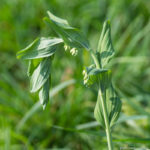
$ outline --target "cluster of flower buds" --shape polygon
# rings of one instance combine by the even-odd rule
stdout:
[[[86,71],[87,70],[83,70],[84,82],[85,85],[89,85],[88,84],[89,77]]]
[[[76,56],[78,54],[78,50],[76,48],[72,48],[70,51],[70,53],[74,56]]]
[[[65,44],[64,47],[65,51],[70,50],[70,53],[74,56],[76,56],[78,54],[78,50],[76,48],[72,48],[71,50],[70,46],[69,46]]]

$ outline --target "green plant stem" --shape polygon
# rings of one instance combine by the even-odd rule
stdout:
[[[113,145],[112,141],[111,132],[110,128],[108,115],[107,111],[106,100],[106,91],[103,91],[103,93],[101,89],[99,85],[98,94],[99,97],[100,95],[100,98],[102,106],[104,117],[105,124],[105,128],[107,140],[108,148],[109,150],[113,150]],[[100,69],[101,68],[100,63],[97,58],[95,54],[91,51],[91,55],[93,59],[96,66],[96,68]],[[98,84],[100,85],[100,83]]]
[[[107,107],[105,101],[105,91],[103,94],[102,92],[100,88],[99,87],[98,96],[100,96],[100,98],[102,106],[104,117],[105,124],[105,128],[107,139],[108,148],[109,150],[113,150],[113,145],[112,140],[110,127],[109,122],[107,110]]]

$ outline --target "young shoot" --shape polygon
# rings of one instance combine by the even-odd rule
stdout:
[[[107,65],[114,54],[114,49],[112,44],[111,35],[110,22],[106,21],[103,26],[98,45],[96,51],[91,48],[87,39],[77,28],[71,27],[67,21],[58,17],[47,11],[48,16],[44,18],[44,21],[49,24],[50,28],[51,28],[57,33],[58,37],[41,37],[36,39],[28,46],[22,50],[17,53],[17,58],[27,60],[29,61],[28,71],[28,75],[30,79],[30,84],[31,92],[35,93],[36,91],[39,95],[39,98],[44,110],[49,100],[49,93],[51,81],[51,70],[55,52],[61,50],[57,48],[63,43],[65,51],[70,51],[71,55],[75,56],[78,54],[78,50],[87,50],[93,59],[93,64],[83,70],[84,81],[83,81],[85,85],[89,87],[89,86],[94,85],[97,87],[97,100],[94,112],[94,116],[98,123],[105,129],[107,138],[108,148],[109,150],[113,150],[113,146],[111,133],[111,129],[117,120],[119,116],[121,109],[121,102],[113,86],[112,81],[112,74],[111,70],[107,66]]]

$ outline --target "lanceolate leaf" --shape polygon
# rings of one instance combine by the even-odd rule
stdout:
[[[104,67],[109,61],[114,54],[114,49],[112,44],[111,35],[110,22],[108,21],[106,21],[103,26],[102,32],[100,38],[98,45],[98,50],[97,50],[100,54],[101,62],[101,66]]]
[[[39,58],[48,57],[54,54],[56,50],[58,45],[63,42],[63,40],[59,38],[48,38],[40,37],[42,38],[38,38],[35,40],[28,46],[24,49],[18,52],[17,54],[17,58],[26,59],[34,59]]]
[[[44,58],[35,70],[32,75],[30,80],[31,88],[31,92],[35,92],[37,91],[42,87],[49,77],[51,70],[51,62],[52,60],[51,59],[53,58],[49,57],[48,58]]]
[[[103,112],[102,101],[101,97],[103,96],[101,91],[99,91],[98,94],[96,105],[94,111],[94,116],[98,123],[101,123],[99,124],[103,127],[105,127],[105,124]]]
[[[42,60],[42,58],[38,59],[33,59],[29,60],[28,64],[28,68],[27,73],[28,77],[30,77],[35,69],[40,63]]]
[[[72,45],[78,48],[78,47],[81,48],[85,48],[86,50],[90,50],[89,43],[85,36],[76,28],[72,28],[68,29],[65,29],[65,33],[67,34],[68,38],[68,39]]]
[[[111,84],[110,90],[109,88],[106,92],[107,96],[106,94],[106,99],[109,99],[109,101],[107,101],[107,106],[109,117],[110,127],[114,125],[116,122],[118,118],[121,111],[121,107],[122,105],[121,101],[116,92],[112,86]]]
[[[59,36],[63,39],[65,43],[72,47],[80,48],[84,48],[88,50],[90,49],[88,40],[87,40],[81,32],[77,29],[70,26],[66,20],[59,18],[55,16],[50,12],[48,10],[48,14],[49,18],[45,17],[44,20],[50,24],[51,26]]]
[[[105,124],[103,111],[102,102],[102,97],[104,100],[104,106],[105,104],[107,108],[107,112],[109,120],[110,127],[114,125],[118,118],[121,110],[121,102],[115,91],[112,86],[111,84],[108,89],[107,87],[106,93],[103,93],[100,91],[99,90],[98,97],[96,105],[94,112],[94,115],[96,119],[101,125],[101,126],[105,128]]]
[[[49,77],[47,80],[41,89],[40,88],[39,95],[40,102],[43,106],[43,108],[44,110],[49,100],[49,90],[50,86],[50,82],[49,79],[50,81]]]

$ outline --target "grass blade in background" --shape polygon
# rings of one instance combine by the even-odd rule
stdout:
[[[29,111],[26,112],[26,113],[19,123],[16,128],[17,130],[21,130],[21,129],[29,118],[41,108],[41,106],[40,102],[38,102],[32,106]],[[49,94],[50,98],[50,99],[54,96],[60,91],[65,88],[75,83],[75,80],[68,80],[70,81],[66,81],[60,84],[52,89],[51,88],[50,95]]]

